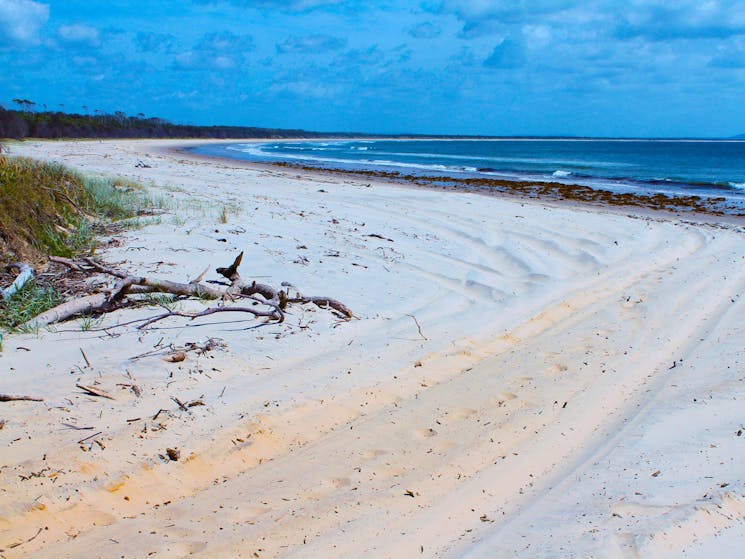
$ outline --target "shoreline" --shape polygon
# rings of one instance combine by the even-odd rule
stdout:
[[[742,224],[695,223],[687,217],[640,210],[462,192],[187,155],[175,150],[183,140],[11,143],[11,154],[61,162],[81,172],[121,176],[140,182],[170,203],[162,221],[120,234],[97,258],[134,273],[185,282],[208,267],[207,281],[219,278],[214,270],[245,250],[242,276],[277,285],[285,281],[309,293],[335,297],[349,305],[358,319],[341,323],[309,306],[288,315],[283,325],[230,320],[170,321],[141,331],[115,325],[159,312],[159,306],[118,310],[92,326],[81,319],[48,332],[7,336],[0,356],[2,392],[43,397],[45,402],[3,402],[0,514],[0,550],[9,559],[24,556],[81,557],[97,549],[107,555],[315,557],[416,557],[442,558],[622,556],[675,557],[687,552],[704,555],[745,546],[745,449],[742,444],[742,362],[745,277]],[[163,359],[170,351],[216,339],[214,350],[174,363]],[[84,394],[75,384],[95,386],[115,396],[111,401]],[[167,447],[180,449],[181,460],[164,459]],[[185,411],[173,399],[205,403]],[[188,311],[203,308],[203,301],[186,301]]]
[[[196,153],[191,149],[200,145],[200,142],[165,148],[166,152],[211,161],[229,162],[237,166],[251,169],[284,170],[306,173],[310,176],[337,177],[349,180],[370,180],[412,188],[429,189],[443,192],[454,191],[515,200],[525,203],[549,204],[558,207],[605,211],[622,215],[657,218],[667,220],[679,220],[692,223],[714,225],[745,226],[745,212],[737,214],[700,209],[691,209],[691,199],[700,197],[663,195],[655,201],[655,195],[620,194],[579,185],[559,183],[543,183],[535,181],[479,180],[476,186],[456,177],[443,177],[409,176],[403,174],[361,170],[357,171],[319,168],[300,164],[255,162],[243,159]],[[551,192],[545,191],[536,195],[525,194],[525,190],[536,184],[548,186]],[[279,139],[272,142],[318,141],[313,139]],[[266,143],[266,139],[238,140],[245,143]],[[571,191],[575,188],[582,188],[584,195],[580,196]],[[210,142],[213,143],[237,143],[233,140]],[[499,184],[504,189],[496,189],[488,183]],[[436,184],[439,180],[452,183],[447,185]]]

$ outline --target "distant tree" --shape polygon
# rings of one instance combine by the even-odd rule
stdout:
[[[18,105],[21,110],[24,111],[28,110],[32,110],[32,108],[36,106],[36,103],[27,99],[23,99],[17,98],[12,101]]]

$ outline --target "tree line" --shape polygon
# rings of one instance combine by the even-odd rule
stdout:
[[[80,114],[55,111],[37,111],[33,102],[23,99],[14,100],[23,110],[13,110],[0,107],[0,138],[13,139],[36,138],[213,138],[221,139],[242,138],[290,138],[351,137],[372,136],[368,134],[338,133],[323,133],[300,130],[234,126],[204,126],[175,124],[157,117],[131,116],[121,112],[110,114]]]

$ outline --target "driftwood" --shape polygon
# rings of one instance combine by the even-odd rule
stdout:
[[[171,310],[151,318],[136,320],[125,324],[141,323],[137,328],[142,329],[154,323],[170,317],[183,317],[193,319],[225,312],[238,312],[283,322],[286,305],[311,303],[323,308],[328,308],[347,319],[354,317],[351,309],[339,301],[328,297],[305,296],[298,293],[292,298],[283,290],[278,290],[267,284],[243,281],[238,271],[243,257],[242,251],[230,266],[217,268],[216,271],[228,279],[230,286],[220,289],[201,283],[208,269],[188,283],[181,283],[159,278],[135,276],[97,262],[91,258],[76,260],[51,256],[51,261],[61,264],[74,271],[86,273],[100,273],[120,279],[111,289],[94,294],[76,298],[38,315],[23,325],[31,328],[49,325],[82,315],[103,314],[129,305],[128,295],[152,293],[162,293],[211,300],[231,301],[247,299],[253,301],[253,306],[223,306],[212,307],[199,312],[190,312]]]
[[[43,398],[34,397],[30,396],[18,395],[0,394],[0,402],[21,401],[43,401]]]
[[[6,266],[7,270],[17,269],[19,272],[16,278],[9,287],[0,291],[0,296],[5,300],[9,299],[14,295],[30,280],[34,277],[34,271],[32,267],[27,264],[21,262],[17,262]]]
[[[113,400],[116,399],[112,395],[105,391],[92,386],[88,386],[79,384],[76,384],[76,387],[82,390],[86,393],[92,396],[100,397]]]

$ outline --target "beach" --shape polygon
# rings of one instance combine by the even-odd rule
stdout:
[[[242,276],[277,286],[286,281],[304,293],[338,298],[355,311],[351,321],[310,305],[295,308],[281,325],[243,317],[173,318],[143,330],[114,325],[159,313],[158,307],[120,310],[97,321],[79,320],[33,334],[6,335],[0,355],[0,392],[41,397],[44,401],[1,402],[0,548],[4,557],[662,557],[732,555],[745,542],[745,439],[741,403],[745,398],[744,222],[695,223],[689,217],[496,197],[201,157],[174,150],[185,140],[13,142],[9,153],[59,162],[84,172],[138,180],[167,202],[165,213],[143,226],[103,239],[96,257],[131,272],[187,283],[208,267],[207,281],[243,251]],[[188,351],[184,362],[166,362],[170,350],[210,342],[208,351]],[[99,387],[114,399],[91,396],[76,385]],[[183,308],[200,309],[209,303],[188,301]],[[179,449],[180,459],[169,460],[166,449]],[[204,405],[180,406],[172,398]]]

